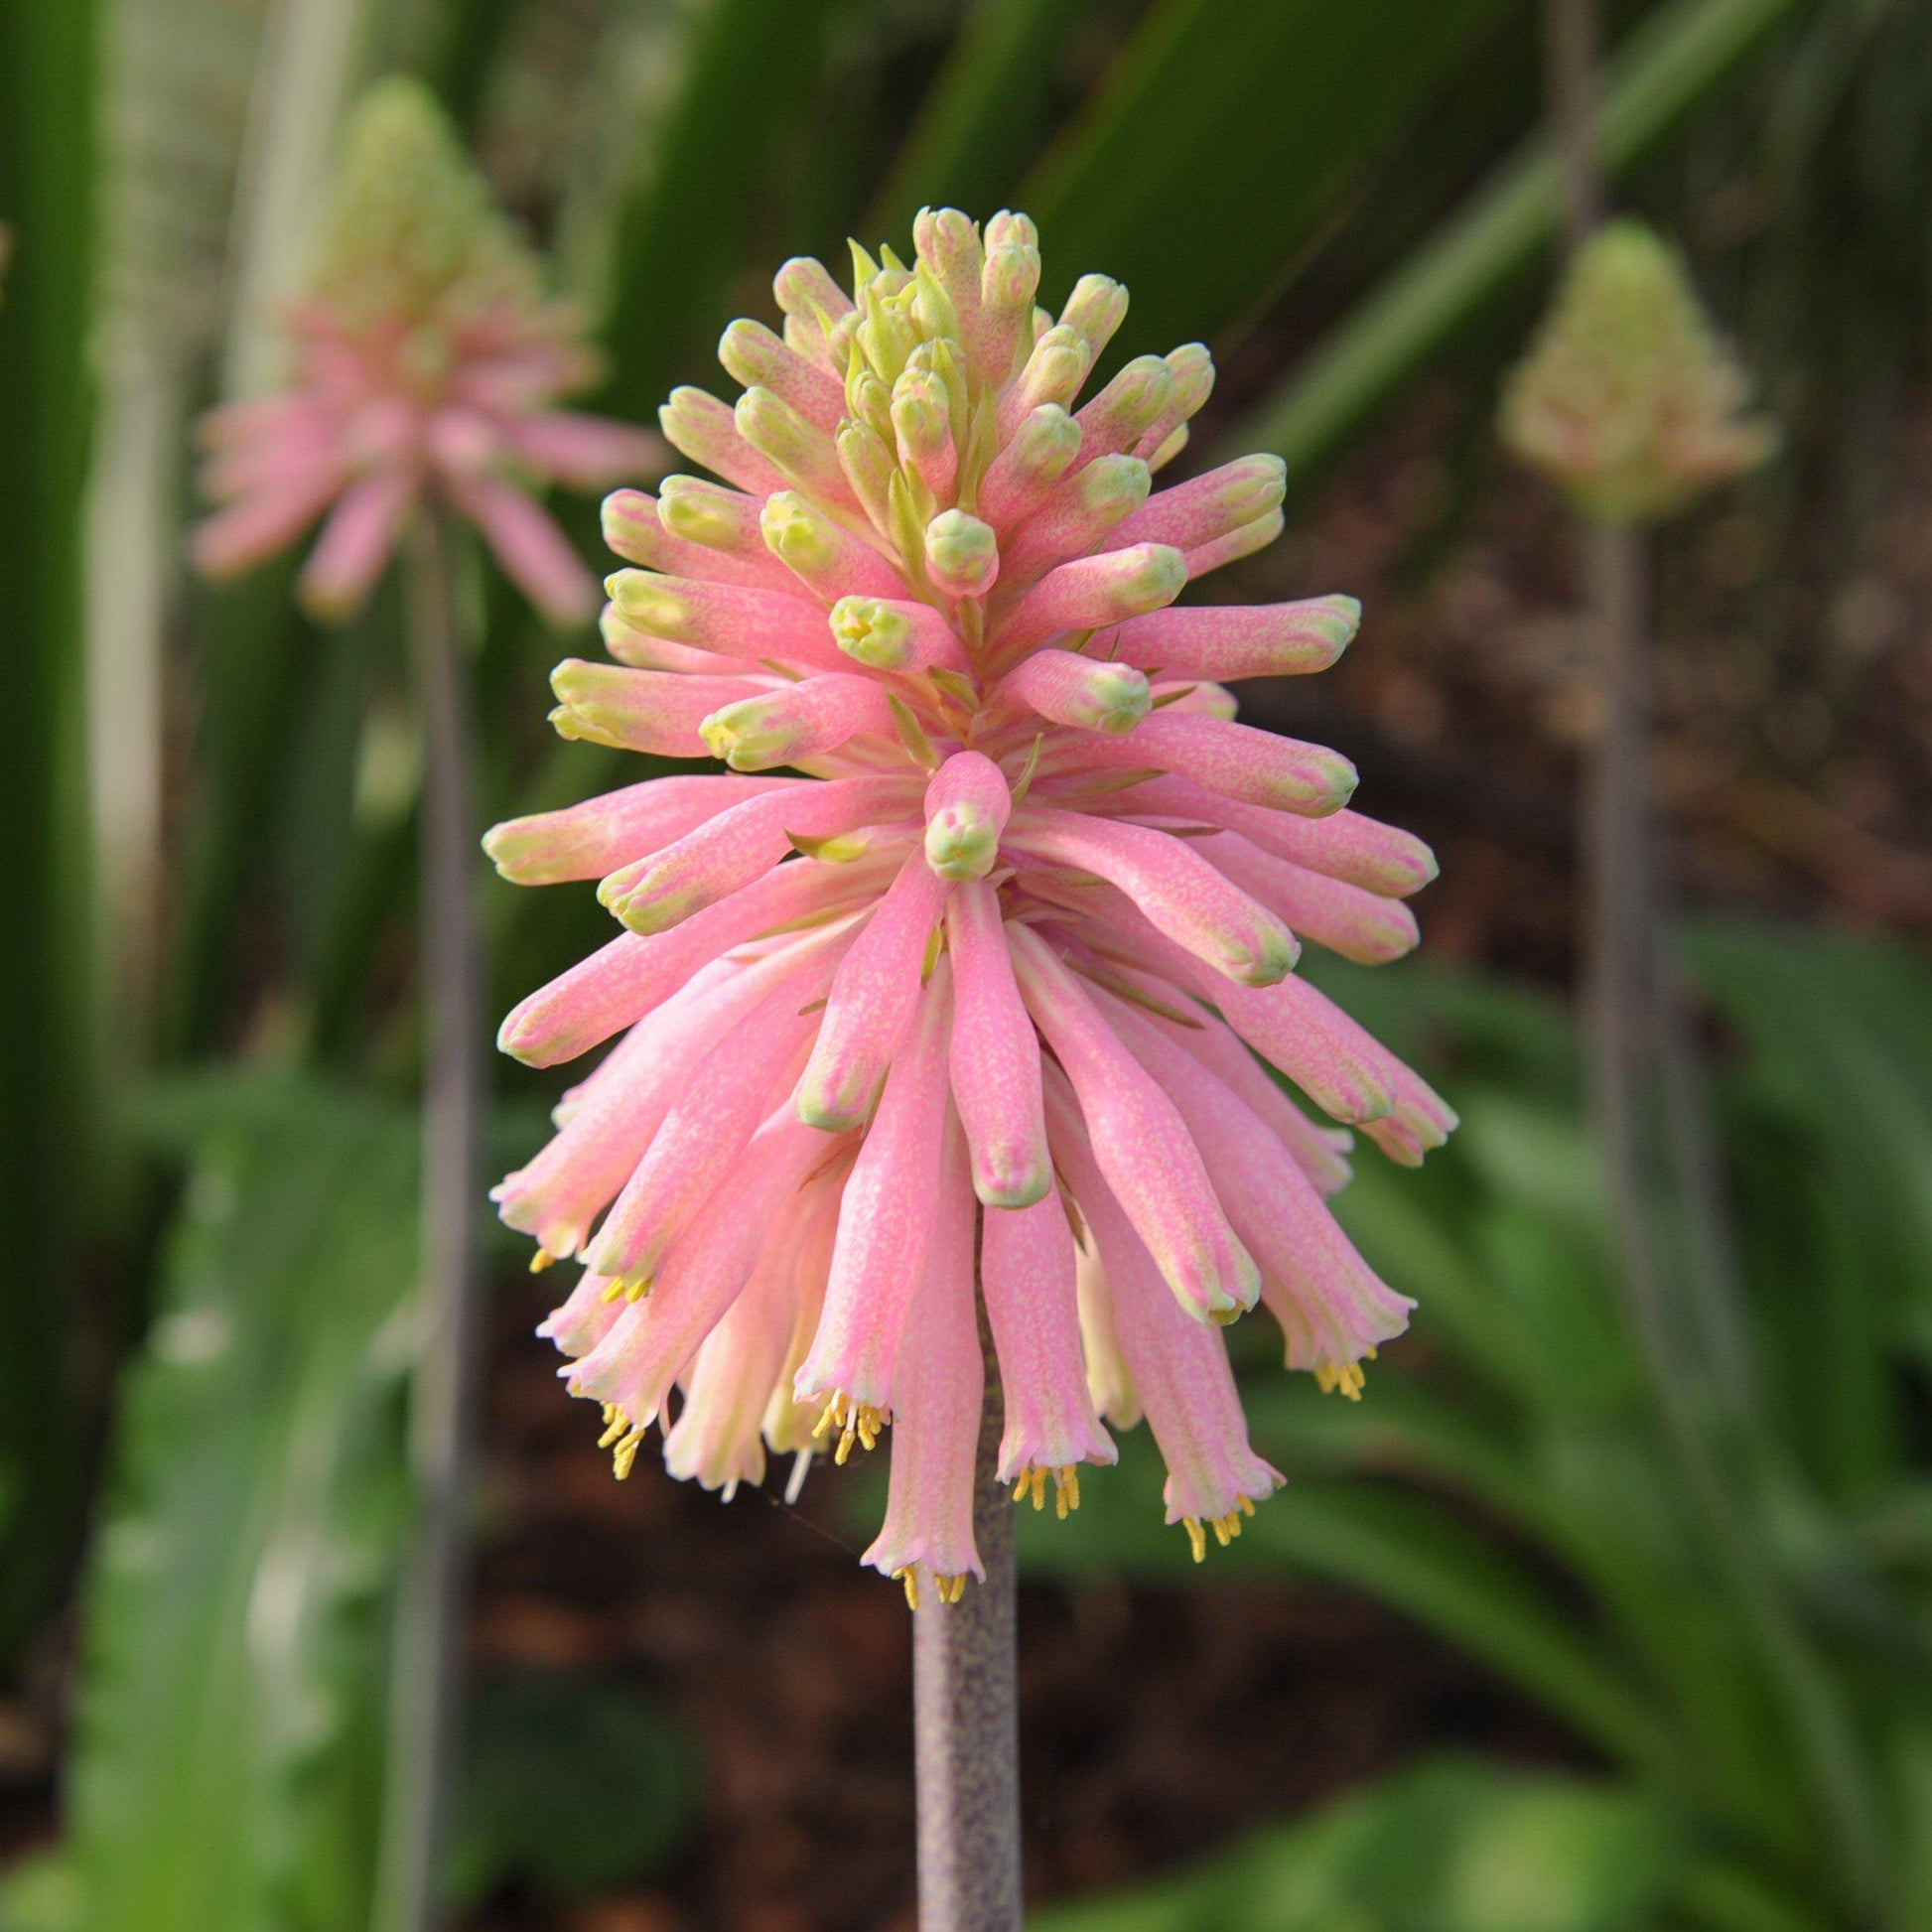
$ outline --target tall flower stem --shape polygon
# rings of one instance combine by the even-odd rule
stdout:
[[[416,517],[407,559],[408,608],[426,755],[421,814],[419,990],[424,1037],[421,1245],[410,1446],[417,1516],[400,1592],[393,1652],[385,1806],[373,1922],[379,1932],[425,1932],[439,1921],[437,1888],[455,1778],[462,1612],[466,1591],[466,1476],[473,1437],[482,1340],[475,1229],[480,1190],[479,1146],[482,1113],[481,959],[473,892],[477,859],[468,690],[456,613],[454,544],[448,517],[432,499]]]
[[[1668,879],[1652,807],[1648,614],[1651,544],[1643,526],[1583,518],[1579,525],[1586,612],[1597,660],[1603,715],[1583,802],[1582,842],[1587,869],[1587,942],[1590,1094],[1609,1189],[1623,1289],[1644,1350],[1661,1421],[1718,1569],[1731,1589],[1837,1841],[1849,1892],[1874,1923],[1884,1922],[1880,1825],[1859,1738],[1749,1523],[1763,1471],[1756,1430],[1757,1388],[1741,1292],[1706,1115],[1703,1069],[1667,939]],[[1569,241],[1578,248],[1604,214],[1605,195],[1595,108],[1598,27],[1595,0],[1545,0],[1546,84],[1557,147],[1564,161]]]
[[[981,1310],[988,1378],[976,1454],[973,1533],[986,1575],[952,1603],[929,1591],[914,1616],[914,1708],[919,1924],[922,1932],[1017,1932],[1022,1922],[1019,1806],[1016,1561],[1013,1499],[995,1475],[1004,1415],[997,1366]]]

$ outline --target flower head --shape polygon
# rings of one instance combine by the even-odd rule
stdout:
[[[1757,466],[1775,448],[1775,432],[1765,419],[1745,414],[1748,379],[1702,310],[1681,254],[1638,220],[1620,219],[1601,226],[1581,248],[1528,354],[1509,379],[1501,409],[1502,438],[1523,461],[1557,481],[1586,515],[1611,522],[1652,519],[1676,511],[1709,487]]]
[[[1084,403],[1079,393],[1127,306],[1118,284],[1087,276],[1056,320],[1034,306],[1040,262],[1032,222],[1003,213],[981,228],[952,210],[920,214],[913,265],[856,250],[853,294],[811,260],[779,272],[783,335],[745,321],[725,332],[721,359],[747,388],[734,406],[686,388],[662,412],[667,436],[720,483],[684,476],[607,500],[606,534],[631,566],[612,576],[604,635],[617,665],[566,662],[555,675],[560,731],[669,757],[721,757],[728,772],[663,778],[495,829],[484,843],[506,878],[529,884],[591,879],[625,931],[508,1016],[500,1044],[537,1066],[619,1042],[559,1109],[557,1137],[495,1191],[504,1220],[586,1271],[544,1329],[571,1358],[569,1387],[602,1403],[621,1471],[681,1388],[664,1451],[673,1470],[725,1488],[761,1476],[765,1451],[868,1449],[892,1426],[891,1500],[869,1563],[951,1594],[980,1567],[970,1528],[974,1447],[983,1390],[975,1277],[993,1336],[1006,1418],[999,1472],[1035,1501],[1078,1502],[1078,1465],[1115,1459],[1108,1429],[1148,1417],[1169,1465],[1168,1518],[1225,1540],[1280,1478],[1251,1449],[1219,1326],[1262,1301],[1285,1330],[1289,1362],[1354,1394],[1363,1358],[1405,1325],[1408,1307],[1354,1253],[1323,1201],[1347,1177],[1346,1133],[1313,1125],[1261,1066],[1268,1060],[1324,1111],[1413,1163],[1453,1124],[1437,1095],[1293,971],[1303,937],[1362,961],[1395,957],[1417,936],[1402,899],[1435,874],[1420,842],[1345,808],[1356,774],[1336,754],[1238,725],[1221,679],[1321,669],[1346,645],[1358,613],[1342,596],[1263,607],[1175,605],[1186,583],[1280,530],[1281,464],[1252,458],[1154,492],[1212,377],[1199,345],[1132,361]]]
[[[330,513],[301,580],[306,601],[325,615],[344,615],[361,602],[385,565],[403,521],[424,491],[434,489],[476,523],[512,579],[554,620],[586,619],[596,608],[595,582],[528,489],[548,480],[597,488],[655,467],[660,445],[644,431],[548,406],[594,379],[599,367],[572,305],[545,297],[538,261],[496,207],[431,94],[415,81],[391,77],[373,86],[352,117],[307,296],[289,314],[297,370],[289,390],[215,409],[204,423],[207,491],[224,504],[194,533],[196,563],[214,578],[237,573],[292,543],[325,509]]]

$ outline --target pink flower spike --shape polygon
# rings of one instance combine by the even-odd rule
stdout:
[[[562,1353],[576,1359],[589,1352],[606,1336],[624,1311],[621,1300],[612,1295],[609,1281],[585,1269],[568,1298],[535,1329],[538,1336],[550,1339]]]
[[[1130,731],[1147,717],[1153,698],[1146,675],[1131,665],[1102,662],[1068,651],[1048,648],[1035,651],[1005,676],[989,696],[986,709],[997,717],[1029,710],[1052,722],[1077,729],[1116,735]]]
[[[864,898],[875,888],[875,869],[801,862],[776,869],[764,878],[664,932],[646,937],[626,931],[521,1002],[504,1020],[498,1035],[498,1048],[532,1066],[546,1066],[573,1058],[632,1024],[672,994],[699,968],[758,935],[810,919],[828,917]]]
[[[1108,1334],[1116,1342],[1138,1406],[1144,1410],[1170,1474],[1165,1490],[1168,1523],[1186,1525],[1196,1562],[1205,1554],[1205,1525],[1224,1544],[1239,1533],[1242,1517],[1280,1486],[1283,1477],[1252,1450],[1221,1335],[1187,1318],[1165,1288],[1153,1258],[1099,1171],[1064,1080],[1056,1077],[1048,1086],[1048,1115],[1057,1158],[1066,1171],[1103,1266]],[[1101,1284],[1082,1281],[1085,1294],[1096,1295]]]
[[[772,1251],[785,1245],[768,1239],[749,1282],[698,1350],[686,1382],[684,1404],[676,1424],[665,1435],[663,1451],[666,1470],[677,1479],[693,1479],[731,1501],[740,1482],[759,1483],[764,1475],[765,1459],[759,1425],[782,1363],[790,1326],[793,1255]]]
[[[667,578],[636,570],[623,570],[608,578],[606,587],[619,611],[632,627],[689,646],[744,660],[787,659],[830,671],[846,668],[827,634],[824,611],[799,594],[795,583],[788,592],[691,579]]]
[[[760,498],[787,487],[789,480],[742,436],[734,411],[727,404],[692,386],[675,389],[658,415],[666,439],[685,456],[739,489]]]
[[[1364,1263],[1298,1166],[1255,1113],[1147,1017],[1103,992],[1096,996],[1115,1030],[1175,1104],[1196,1144],[1209,1160],[1217,1191],[1236,1230],[1262,1269],[1262,1296],[1281,1322],[1289,1343],[1289,1366],[1304,1369],[1336,1369],[1353,1364],[1406,1328],[1413,1304],[1389,1290]]]
[[[880,554],[845,530],[795,491],[782,491],[767,499],[759,519],[761,537],[768,550],[802,585],[825,604],[848,602],[854,592],[892,599],[904,588],[902,577]]]
[[[420,480],[408,471],[378,473],[351,485],[338,501],[300,575],[302,601],[314,614],[333,621],[348,616],[362,603],[390,557],[404,518],[416,498]]]
[[[1158,542],[1192,551],[1278,509],[1284,497],[1286,466],[1278,456],[1254,456],[1240,459],[1154,495],[1124,521],[1115,533],[1117,543]]]
[[[810,1007],[822,997],[838,958],[821,943],[793,946],[789,955],[804,955],[758,1006],[698,1063],[586,1254],[593,1269],[633,1289],[648,1283],[701,1206],[737,1164],[765,1115],[777,1105],[803,1057],[814,1025]],[[834,926],[838,944],[847,936]]]
[[[651,1290],[568,1375],[572,1391],[611,1405],[627,1427],[632,1446],[660,1415],[673,1386],[749,1282],[767,1245],[791,1241],[794,1223],[785,1210],[822,1151],[823,1139],[780,1112],[762,1126],[745,1155],[741,1175],[728,1185],[728,1198],[706,1202],[686,1238],[676,1246]]]
[[[1187,581],[1180,552],[1161,545],[1139,545],[1061,564],[1040,580],[1021,601],[994,632],[994,644],[1003,660],[1011,660],[1062,630],[1097,628],[1171,605]]]
[[[868,668],[911,673],[938,669],[964,675],[974,667],[957,632],[932,607],[900,599],[850,596],[840,598],[829,613],[831,632],[838,649]]]
[[[1226,679],[1311,673],[1326,669],[1339,657],[1359,623],[1359,606],[1353,598],[1331,597],[1278,605],[1179,606],[1129,621],[1093,640],[1090,655],[1115,658],[1170,677]]]
[[[655,467],[660,448],[645,432],[551,406],[597,373],[574,308],[544,296],[539,262],[494,207],[433,96],[418,83],[395,75],[372,86],[350,118],[308,291],[285,318],[293,348],[294,384],[286,393],[223,408],[207,418],[202,439],[214,452],[202,481],[223,507],[197,531],[191,548],[199,568],[222,576],[286,548],[331,501],[337,506],[302,577],[304,598],[328,617],[345,617],[365,598],[389,558],[400,521],[427,490],[475,522],[509,576],[555,621],[581,621],[595,610],[594,583],[529,491],[551,482],[594,486]]]
[[[598,601],[595,581],[554,522],[523,489],[490,476],[445,482],[450,495],[477,523],[504,571],[545,616],[558,624],[582,623],[596,612]]]
[[[1038,1041],[1018,990],[996,892],[975,881],[957,887],[947,906],[947,934],[954,975],[955,1007],[950,1052],[951,1087],[970,1148],[974,1192],[988,1207],[1023,1208],[1042,1198],[1053,1182],[1042,1110]]]
[[[574,488],[586,490],[605,488],[626,478],[656,472],[665,466],[669,453],[662,441],[650,432],[579,412],[554,410],[510,418],[503,430],[510,447],[529,467]]]
[[[1130,897],[1150,923],[1220,973],[1250,988],[1273,985],[1291,972],[1299,954],[1293,936],[1275,915],[1252,899],[1183,841],[1140,826],[1030,806],[1017,813],[1006,834],[1007,843],[1018,850],[1106,879]]]
[[[1128,1214],[1180,1305],[1198,1321],[1225,1322],[1255,1305],[1260,1284],[1255,1264],[1226,1221],[1198,1153],[1173,1105],[1125,1049],[1086,995],[1047,945],[1027,927],[1008,928],[1022,995],[1075,1091],[1100,1171]]]
[[[864,828],[915,810],[922,786],[914,775],[843,779],[762,795],[729,808],[661,852],[609,877],[599,889],[600,900],[629,929],[643,934],[665,930],[706,906],[754,883],[796,849],[795,841],[808,840],[824,847]]]
[[[923,808],[926,824],[924,847],[927,864],[942,878],[959,881],[983,879],[991,871],[998,854],[999,841],[1011,815],[1012,799],[1004,772],[989,759],[977,752],[961,752],[946,760],[926,788]]]
[[[553,668],[550,684],[560,703],[549,719],[560,737],[671,758],[702,758],[707,750],[701,727],[719,709],[762,692],[763,682],[750,678],[692,677],[566,659]]]
[[[1006,1417],[997,1474],[1003,1482],[1025,1481],[1031,1471],[1059,1473],[1082,1461],[1113,1463],[1119,1453],[1096,1417],[1086,1380],[1077,1311],[1074,1243],[1058,1193],[1050,1191],[1034,1204],[1020,1208],[992,1207],[984,1214],[981,1241],[981,1282],[999,1362]],[[1060,1475],[1060,1515],[1077,1494]],[[1033,1485],[1037,1507],[1042,1485]]]
[[[1206,858],[1259,902],[1278,914],[1298,933],[1359,964],[1381,964],[1404,956],[1419,943],[1420,935],[1414,914],[1400,900],[1383,897],[1272,857],[1237,834],[1228,831],[1199,842]]]
[[[1276,857],[1385,897],[1405,897],[1436,879],[1439,867],[1428,845],[1409,834],[1347,809],[1312,819],[1227,798],[1184,779],[1171,776],[1147,780],[1121,796],[1118,808],[1135,813],[1152,813],[1226,827]]]
[[[483,836],[483,847],[502,877],[519,885],[542,885],[599,878],[666,846],[732,806],[762,794],[803,785],[806,781],[795,778],[705,774],[660,778],[624,787],[559,810],[503,821]]]
[[[971,1196],[964,1191],[964,1149],[956,1117],[946,1122],[932,1231],[922,1277],[910,1299],[897,1344],[893,1443],[886,1517],[880,1533],[861,1561],[904,1583],[908,1603],[919,1606],[917,1572],[923,1569],[941,1599],[957,1600],[967,1576],[985,1576],[972,1533],[975,1461],[984,1398],[984,1364],[976,1316]]]
[[[1341,809],[1358,782],[1354,766],[1334,751],[1211,717],[1177,715],[1172,709],[1152,714],[1133,731],[1117,738],[1083,737],[1073,748],[1067,765],[1163,770],[1243,802],[1316,817]]]
[[[638,490],[619,490],[604,500],[603,525],[607,545],[628,562],[673,578],[705,580],[796,595],[795,579],[764,547],[759,519],[759,498],[686,475],[663,478],[656,499]]]
[[[600,1400],[621,1474],[667,1404],[666,1467],[726,1492],[790,1454],[793,1488],[822,1449],[836,1463],[895,1428],[888,1518],[866,1561],[950,1600],[974,1572],[975,1442],[1034,1504],[1078,1505],[1078,1462],[1114,1458],[1108,1432],[1149,1418],[1169,1468],[1168,1507],[1196,1550],[1229,1538],[1280,1478],[1251,1449],[1218,1326],[1265,1298],[1299,1366],[1352,1395],[1364,1356],[1404,1325],[1408,1305],[1373,1278],[1321,1202],[1348,1179],[1352,1134],[1305,1115],[1289,1080],[1398,1161],[1418,1161],[1453,1118],[1418,1077],[1294,974],[1296,927],[1361,961],[1391,956],[1414,937],[1401,897],[1434,876],[1426,846],[1344,809],[1355,772],[1337,754],[1236,725],[1238,678],[1319,669],[1348,641],[1358,611],[1342,596],[1255,609],[1174,607],[1187,574],[1242,554],[1280,528],[1281,463],[1256,457],[1150,495],[1213,383],[1201,345],[1132,363],[1074,417],[1068,413],[1126,311],[1126,291],[1104,275],[1079,278],[1057,322],[1038,310],[1038,233],[1026,215],[921,211],[911,264],[856,246],[850,298],[816,262],[788,262],[775,283],[784,329],[734,325],[721,352],[747,388],[734,405],[680,390],[663,420],[720,482],[680,476],[606,502],[607,534],[628,561],[598,626],[615,669],[566,664],[558,678],[571,730],[723,756],[732,774],[679,778],[497,828],[489,852],[518,881],[591,877],[624,933],[516,1007],[504,1047],[549,1064],[617,1035],[615,1048],[557,1104],[552,1144],[498,1190],[504,1216],[558,1251],[588,1246],[593,1269],[547,1326],[577,1362],[570,1387]],[[488,474],[508,434],[490,407],[536,376],[517,362],[479,372],[438,412],[444,474]],[[389,395],[357,409],[357,464],[415,449],[412,403]],[[1008,1423],[993,1456],[974,1305],[975,1246]],[[334,451],[301,413],[272,419],[325,467]],[[245,438],[214,453],[239,487],[259,481]]]
[[[851,1427],[861,1440],[892,1412],[899,1332],[912,1292],[922,1277],[938,1187],[941,1134],[947,1111],[946,1046],[951,1005],[951,975],[943,957],[923,993],[907,1040],[896,1058],[846,1186],[820,1322],[793,1384],[798,1399],[827,1398],[827,1416]]]
[[[738,770],[756,770],[816,758],[862,736],[889,736],[895,729],[889,696],[875,680],[842,673],[828,673],[723,705],[703,722],[702,738],[713,754]]]
[[[799,1119],[832,1133],[861,1125],[868,1116],[918,1001],[921,975],[950,887],[915,854],[907,858],[892,886],[847,955],[833,984],[815,1045],[792,1099]]]

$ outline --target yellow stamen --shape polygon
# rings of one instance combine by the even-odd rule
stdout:
[[[1189,1540],[1193,1560],[1197,1565],[1205,1560],[1205,1535],[1200,1521],[1192,1517],[1183,1518],[1183,1525]]]
[[[613,1279],[608,1284],[601,1297],[602,1303],[609,1304],[616,1302],[623,1295],[624,1286],[621,1279]]]
[[[529,1272],[533,1275],[541,1274],[555,1263],[557,1257],[545,1248],[540,1246],[530,1261]]]
[[[1056,1472],[1055,1510],[1059,1520],[1065,1520],[1070,1510],[1077,1510],[1080,1505],[1080,1494],[1077,1465],[1063,1465]]]
[[[895,1573],[896,1580],[901,1581],[908,1608],[916,1613],[919,1607],[919,1591],[915,1568],[909,1566]]]
[[[1350,1401],[1360,1401],[1365,1381],[1364,1372],[1358,1363],[1323,1365],[1313,1371],[1317,1386],[1327,1393],[1339,1393]]]
[[[1253,1501],[1245,1496],[1238,1498],[1238,1506],[1240,1511],[1244,1516],[1253,1517],[1255,1513]]]
[[[608,1403],[604,1408],[605,1430],[598,1443],[599,1449],[608,1449],[628,1432],[629,1426],[627,1418],[621,1410]]]
[[[627,1303],[633,1303],[649,1295],[652,1280],[647,1276],[623,1283],[623,1295]]]
[[[962,1598],[967,1580],[967,1574],[961,1573],[949,1578],[942,1577],[937,1580],[941,1597],[947,1602],[956,1603]]]
[[[614,1451],[614,1472],[618,1480],[623,1481],[629,1474],[645,1433],[641,1428],[630,1431],[617,1446]]]

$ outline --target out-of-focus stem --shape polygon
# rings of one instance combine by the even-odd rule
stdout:
[[[482,1102],[481,970],[473,888],[477,864],[468,691],[457,623],[452,533],[441,509],[427,503],[416,520],[407,560],[410,623],[426,752],[421,817],[419,989],[424,1038],[421,1245],[410,1446],[417,1509],[399,1593],[392,1661],[387,1771],[373,1922],[377,1932],[429,1932],[440,1920],[438,1885],[456,1777],[462,1619],[467,1584],[466,1499],[482,1341],[475,1233]]]
[[[1832,1822],[1850,1894],[1869,1923],[1886,1923],[1879,1815],[1856,1730],[1748,1523],[1757,1478],[1748,1427],[1757,1394],[1754,1368],[1704,1107],[1701,1066],[1666,942],[1664,872],[1651,810],[1647,616],[1650,537],[1639,526],[1580,522],[1587,617],[1596,652],[1603,716],[1584,800],[1583,846],[1588,870],[1587,941],[1591,1102],[1609,1184],[1623,1287],[1646,1356],[1658,1409],[1692,1506],[1777,1695],[1821,1805]],[[1595,0],[1546,0],[1547,86],[1557,142],[1566,166],[1571,245],[1582,245],[1602,213],[1604,198],[1595,114]]]
[[[996,1366],[987,1336],[987,1377],[975,1471],[974,1538],[986,1575],[952,1604],[929,1592],[914,1615],[914,1725],[917,1797],[918,1921],[921,1932],[1018,1932],[1022,1922],[1020,1843],[1016,1574],[1013,1500],[995,1476],[1004,1414]]]

